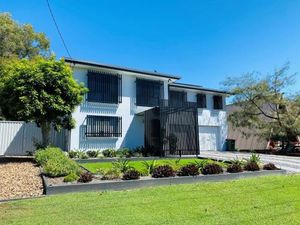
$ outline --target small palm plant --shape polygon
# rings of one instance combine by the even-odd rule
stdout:
[[[153,171],[156,166],[156,160],[151,160],[153,161],[144,161],[142,162],[146,169],[147,175],[153,174],[152,173]]]
[[[230,161],[231,163],[232,164],[242,166],[245,164],[245,161],[240,159],[237,157],[234,158],[234,159]]]
[[[251,162],[259,164],[261,160],[259,155],[254,153],[253,152],[249,160]]]
[[[208,163],[209,165],[209,161],[207,160],[202,160],[198,161],[200,160],[195,160],[195,164],[200,170],[206,166]]]
[[[119,159],[118,159],[114,162],[112,163],[114,168],[118,169],[123,173],[124,173],[129,170],[133,168],[130,164],[130,161],[126,159],[121,158]]]

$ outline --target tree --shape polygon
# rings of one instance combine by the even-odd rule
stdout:
[[[82,84],[78,84],[73,78],[71,68],[65,64],[63,60],[56,61],[53,57],[47,60],[41,57],[30,59],[8,59],[0,68],[0,106],[5,119],[30,121],[34,122],[41,127],[44,147],[49,145],[49,140],[51,125],[57,130],[63,128],[71,130],[74,126],[74,122],[72,118],[72,113],[77,105],[82,102],[84,93],[88,90]]]
[[[294,83],[294,75],[289,75],[288,72],[289,67],[288,64],[273,73],[274,74],[259,77],[256,73],[250,73],[243,75],[240,77],[228,78],[223,84],[233,95],[233,104],[237,106],[238,110],[235,111],[227,117],[234,127],[240,127],[258,130],[257,135],[263,138],[281,140],[282,144],[282,149],[286,150],[290,149],[292,141],[300,134],[300,95],[296,94],[292,95],[287,89]]]
[[[34,57],[38,55],[45,56],[49,56],[49,41],[46,37],[44,33],[35,32],[33,28],[30,24],[26,24],[22,25],[18,23],[12,19],[10,13],[0,13],[0,57],[7,57],[16,56],[19,58],[30,58]]]

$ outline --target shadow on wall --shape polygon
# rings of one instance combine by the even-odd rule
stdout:
[[[132,120],[128,129],[124,137],[120,147],[133,148],[141,146],[144,146],[144,116],[139,116],[135,115]]]
[[[81,125],[79,129],[80,129],[80,132],[79,149],[104,149],[111,148],[115,149],[116,147],[116,143],[118,139],[118,138],[109,137],[111,138],[100,137],[91,137],[87,138],[85,134],[86,126],[87,125]]]
[[[85,100],[80,106],[80,112],[91,113],[108,114],[115,114],[117,110],[118,106],[119,105],[106,104],[102,103],[98,103],[88,102]]]

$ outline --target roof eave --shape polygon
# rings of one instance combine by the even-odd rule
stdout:
[[[78,60],[73,59],[65,57],[64,59],[66,63],[68,63],[74,65],[78,64],[83,65],[94,67],[102,68],[107,69],[119,70],[121,71],[128,72],[145,75],[159,77],[167,78],[177,80],[181,78],[178,76],[160,73],[154,72],[145,71],[128,68],[121,67],[117,66],[110,65],[97,63],[93,62]]]

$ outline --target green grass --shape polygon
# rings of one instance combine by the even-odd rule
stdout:
[[[112,168],[113,164],[110,162],[102,162],[100,163],[82,163],[81,165],[90,171],[94,173],[96,173],[98,169],[107,169]],[[143,165],[143,161],[130,161],[130,165],[134,168],[142,173],[146,172],[145,171],[145,166]],[[179,167],[190,163],[195,163],[195,161],[201,162],[199,161],[204,161],[203,159],[191,158],[186,158],[184,159],[180,159],[178,165]],[[173,166],[176,167],[176,159],[158,159],[160,160],[156,160],[156,165],[161,165],[168,164]],[[205,161],[212,162],[214,161],[208,160]],[[146,161],[150,162],[153,160],[148,160]]]
[[[273,225],[299,225],[300,217],[300,175],[290,175],[288,176],[275,176],[214,183],[206,183],[149,188],[127,191],[96,192],[69,194],[45,197],[38,199],[18,201],[0,204],[0,224],[18,224],[22,225],[35,224],[86,224],[113,225],[193,225],[244,225],[253,224],[264,225],[268,224]]]

